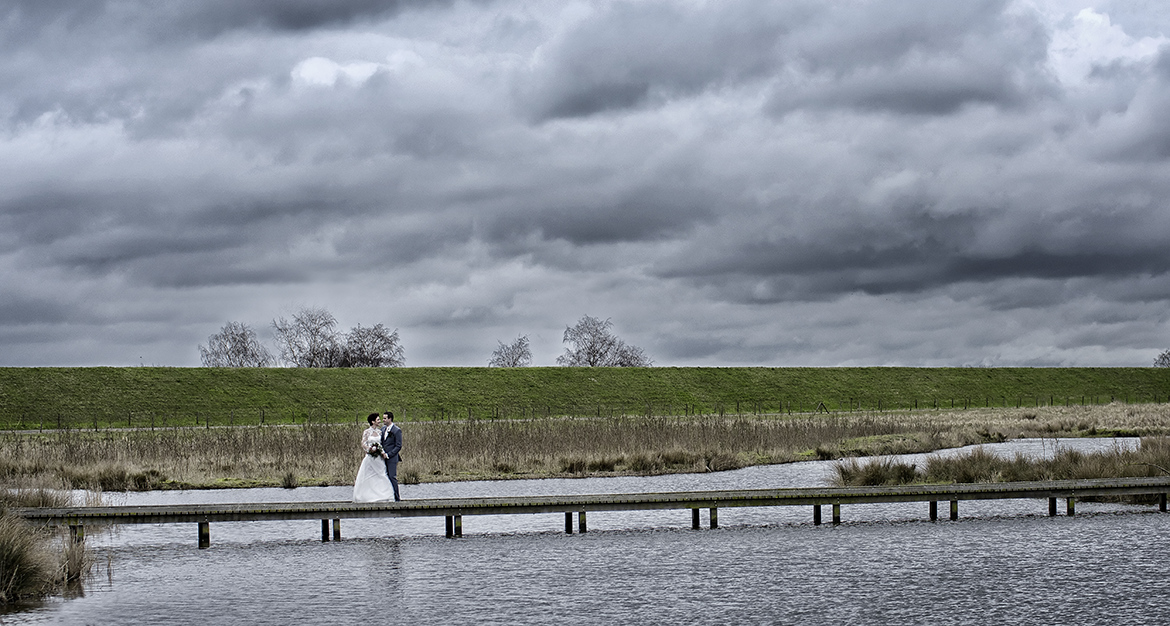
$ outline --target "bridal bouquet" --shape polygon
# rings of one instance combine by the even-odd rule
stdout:
[[[382,445],[376,441],[369,441],[367,448],[367,453],[371,456],[380,457],[384,452]]]

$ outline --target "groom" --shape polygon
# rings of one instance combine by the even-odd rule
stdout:
[[[394,416],[392,412],[388,411],[383,414],[384,423],[388,424],[383,427],[381,435],[381,442],[385,453],[384,458],[387,474],[392,485],[395,501],[400,501],[399,486],[396,474],[397,466],[401,459],[399,454],[403,445],[402,431],[394,422]]]

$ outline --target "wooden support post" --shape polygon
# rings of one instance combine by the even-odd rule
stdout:
[[[333,519],[333,537],[332,537],[334,541],[341,541],[341,528],[340,524],[341,520],[338,518]]]
[[[462,516],[457,514],[454,518],[454,536],[458,538],[463,536],[462,528]]]
[[[700,529],[700,509],[696,508],[691,509],[692,515],[692,529],[696,530]]]
[[[198,549],[205,549],[209,548],[210,544],[209,522],[203,521],[205,522],[198,522]]]
[[[330,539],[329,519],[321,519],[321,542],[328,542]]]
[[[1048,500],[1048,513],[1051,518],[1057,515],[1057,498],[1051,496]]]
[[[938,512],[937,501],[929,501],[929,518],[931,522],[937,521],[938,517]]]
[[[822,521],[821,516],[821,505],[813,505],[813,521],[814,525],[821,525]]]
[[[1066,511],[1067,515],[1071,517],[1075,515],[1075,498],[1069,496],[1066,500]]]
[[[1159,510],[1162,512],[1167,512],[1167,493],[1161,493],[1159,500]]]
[[[950,503],[950,521],[956,521],[958,518],[959,504],[957,500],[951,500]]]
[[[71,524],[69,526],[71,537],[73,543],[84,543],[85,533],[84,525],[79,523]]]
[[[718,529],[718,511],[717,507],[711,507],[709,512],[710,529]]]
[[[841,505],[838,503],[834,503],[832,506],[832,521],[833,525],[839,525],[841,522]]]
[[[586,512],[581,510],[578,514],[578,520],[579,531],[582,535],[587,532],[587,527]]]
[[[454,535],[453,516],[446,516],[445,519],[445,537],[452,538]]]
[[[565,534],[573,534],[573,525],[572,512],[565,512]]]

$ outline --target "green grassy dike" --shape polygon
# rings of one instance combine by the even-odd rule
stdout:
[[[0,368],[0,428],[100,427],[196,424],[332,422],[355,421],[368,412],[389,409],[410,420],[625,414],[682,415],[944,408],[1033,406],[1161,402],[1170,401],[1170,368],[913,368],[891,367],[839,368],[585,368],[539,367],[529,368],[439,367],[364,369],[95,367],[91,368]]]

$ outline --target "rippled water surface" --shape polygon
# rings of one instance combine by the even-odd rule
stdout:
[[[690,530],[690,511],[590,513],[588,534],[563,534],[564,515],[464,517],[464,538],[445,539],[442,518],[342,520],[343,541],[321,543],[319,521],[212,523],[212,548],[197,550],[195,524],[125,527],[89,538],[99,563],[83,597],[52,600],[40,607],[0,617],[0,623],[261,624],[348,623],[718,623],[1083,623],[1148,624],[1165,620],[1165,598],[1170,597],[1170,516],[1150,507],[1078,502],[1076,517],[1048,518],[1045,500],[962,502],[960,521],[927,522],[926,503],[844,506],[842,526],[812,526],[810,507],[720,508],[720,529]],[[832,463],[812,462],[710,474],[635,478],[485,482],[403,486],[406,498],[632,492],[825,485]],[[118,503],[338,500],[348,498],[348,487],[127,494]],[[987,447],[1001,453],[1052,454],[1056,445],[1050,440],[1013,442]],[[1060,443],[1086,449],[1134,442],[1093,440]]]

